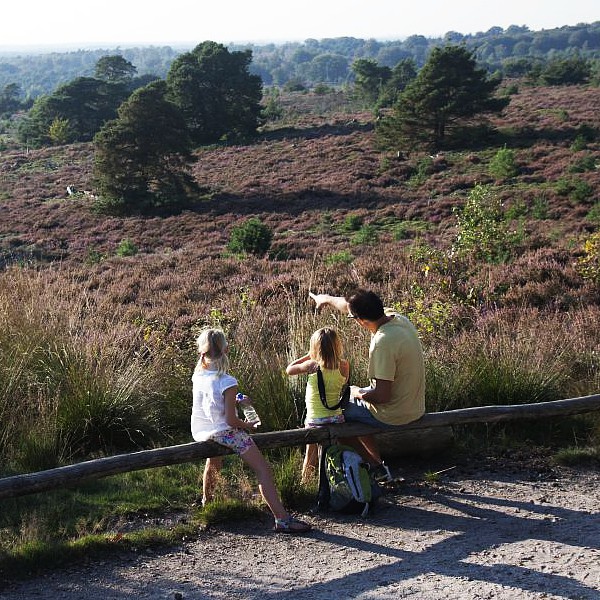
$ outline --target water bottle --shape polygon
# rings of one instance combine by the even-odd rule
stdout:
[[[259,427],[261,424],[260,418],[251,403],[251,399],[246,395],[239,392],[236,396],[237,401],[241,408],[244,415],[245,421],[250,424],[255,428]]]

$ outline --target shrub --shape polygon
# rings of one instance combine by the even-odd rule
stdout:
[[[350,264],[354,261],[354,257],[348,250],[344,250],[339,252],[334,253],[325,258],[325,262],[327,265],[338,264]]]
[[[572,192],[573,188],[573,183],[571,179],[565,177],[561,177],[555,182],[554,187],[556,193],[561,196],[566,196]]]
[[[586,216],[586,219],[597,226],[600,226],[600,202],[597,202],[589,211]]]
[[[579,158],[568,168],[568,172],[573,173],[582,173],[588,171],[594,171],[596,168],[597,159],[591,154],[587,154]]]
[[[484,260],[488,262],[499,262],[506,259],[514,240],[509,232],[500,198],[493,191],[490,187],[478,185],[470,193],[462,209],[457,213],[457,234],[453,249],[455,255]]]
[[[313,88],[313,92],[318,95],[324,95],[330,93],[331,93],[335,90],[333,88],[329,86],[324,83],[319,83]]]
[[[279,120],[283,117],[284,111],[282,106],[277,95],[270,95],[268,98],[262,111],[262,117],[268,121],[275,121]]]
[[[357,231],[356,231],[352,237],[351,243],[354,245],[375,244],[379,241],[377,229],[372,225],[364,225]]]
[[[600,230],[588,236],[583,245],[583,254],[578,260],[577,265],[577,269],[581,276],[596,283],[600,283]]]
[[[583,202],[592,196],[594,192],[593,188],[587,181],[583,180],[578,180],[573,183],[573,188],[569,196],[571,200],[577,203],[579,202]]]
[[[409,183],[412,187],[417,187],[423,184],[434,172],[434,160],[430,156],[426,156],[418,160],[414,172],[410,178]]]
[[[516,176],[518,173],[518,169],[516,165],[514,151],[505,147],[498,151],[491,161],[489,167],[489,172],[493,177],[500,178],[508,178]]]
[[[535,219],[544,220],[548,218],[549,211],[548,210],[548,201],[545,197],[539,196],[535,198],[532,208],[532,215]]]
[[[363,224],[363,218],[359,215],[354,214],[350,214],[345,217],[342,225],[342,229],[347,232],[354,232],[360,230]]]
[[[138,253],[138,248],[131,240],[127,239],[123,239],[119,244],[116,251],[116,254],[121,257],[134,256]]]
[[[587,141],[586,137],[582,134],[578,134],[569,148],[573,151],[579,151],[583,150],[587,148]]]
[[[228,246],[229,250],[234,253],[247,253],[262,256],[268,251],[271,245],[273,234],[269,227],[256,217],[252,217],[243,223],[232,228],[231,237]]]

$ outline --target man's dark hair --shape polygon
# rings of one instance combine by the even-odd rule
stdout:
[[[383,303],[378,295],[371,291],[363,289],[358,289],[350,295],[346,297],[350,311],[353,317],[372,321],[376,321],[385,315]]]

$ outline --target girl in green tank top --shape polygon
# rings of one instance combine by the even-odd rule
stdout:
[[[349,362],[342,358],[343,349],[340,337],[333,328],[325,327],[314,332],[310,340],[309,352],[303,356],[290,363],[286,369],[288,375],[308,374],[305,399],[306,403],[306,414],[305,427],[312,427],[329,423],[340,423],[344,421],[341,409],[329,410],[324,407],[320,399],[317,380],[317,369],[321,370],[325,384],[325,390],[328,405],[333,406],[338,400],[341,389],[348,379],[349,375]],[[316,471],[318,454],[316,444],[309,444],[306,448],[302,473],[302,481],[307,481]]]

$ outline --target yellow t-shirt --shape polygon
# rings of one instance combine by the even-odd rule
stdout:
[[[305,398],[307,411],[306,422],[308,423],[316,419],[321,419],[325,417],[331,417],[342,414],[342,409],[329,410],[324,407],[320,399],[318,387],[318,381],[316,372],[308,375]],[[321,371],[323,375],[326,393],[326,401],[329,406],[333,406],[338,403],[341,390],[346,378],[340,373],[339,369],[328,369],[322,368]]]
[[[368,404],[371,413],[379,420],[387,424],[396,425],[404,424],[420,418],[425,413],[425,373],[422,347],[415,326],[405,317],[386,310],[386,315],[395,317],[388,322],[382,325],[372,337],[369,352],[368,378],[373,379],[380,379],[392,382],[391,391],[391,401],[386,404]]]

